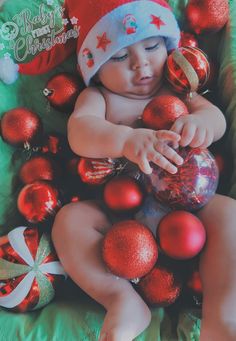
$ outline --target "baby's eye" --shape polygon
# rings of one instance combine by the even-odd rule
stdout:
[[[128,54],[126,53],[122,55],[120,55],[114,56],[110,58],[111,60],[116,61],[121,61],[125,60],[128,56]]]
[[[151,51],[155,50],[159,48],[159,42],[155,43],[154,45],[147,47],[145,47],[145,50],[150,51]]]

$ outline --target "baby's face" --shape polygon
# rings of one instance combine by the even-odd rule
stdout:
[[[161,85],[163,77],[163,71],[167,56],[167,52],[164,39],[160,37],[150,37],[120,50],[114,55],[104,64],[102,66],[98,72],[98,77],[103,86],[109,90],[122,96],[141,99],[148,98],[154,95]]]

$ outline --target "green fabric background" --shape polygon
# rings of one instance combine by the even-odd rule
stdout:
[[[104,310],[96,303],[89,298],[68,280],[62,287],[55,300],[47,306],[39,311],[22,314],[16,314],[0,308],[0,341],[22,340],[27,341],[35,340],[46,341],[72,341],[76,340],[93,341],[97,340],[104,315]],[[218,81],[218,100],[224,110],[228,123],[228,132],[226,142],[228,157],[232,159],[234,166],[236,161],[236,64],[236,0],[230,0],[230,20],[226,28],[216,35],[201,37],[201,46],[220,63],[220,71]],[[65,134],[67,117],[49,106],[42,92],[48,79],[53,75],[63,71],[75,72],[76,57],[72,57],[49,73],[39,76],[21,76],[15,84],[7,86],[0,82],[0,115],[13,107],[24,106],[38,113],[42,118],[45,131],[49,132],[54,131],[60,132]],[[173,312],[155,308],[152,312],[152,321],[148,329],[136,341],[195,341],[199,340],[200,324],[200,310],[182,309],[178,315]],[[24,153],[6,144],[0,139],[0,235],[4,235],[8,231],[19,225],[21,219],[16,209],[16,202],[17,194],[12,183],[14,176],[17,172],[19,165],[25,157]],[[52,7],[46,5],[46,1],[7,0],[0,8],[0,27],[4,22],[11,21],[13,16],[26,8],[30,8],[32,16],[38,15],[38,5],[43,2],[50,12]],[[184,15],[184,9],[188,0],[169,0],[170,5],[172,6],[181,26],[185,28]],[[236,198],[236,167],[234,167],[233,175],[228,180],[229,195]],[[17,161],[13,165],[12,158],[17,151]],[[54,5],[63,4],[61,0],[54,0]],[[7,51],[7,47],[0,51],[0,57]],[[7,43],[0,37],[0,43]],[[55,25],[60,25],[59,19]]]

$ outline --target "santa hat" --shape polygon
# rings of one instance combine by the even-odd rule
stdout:
[[[44,51],[35,57],[31,62],[17,65],[12,63],[15,76],[11,77],[14,81],[16,77],[16,72],[24,74],[39,74],[49,71],[63,61],[76,48],[79,69],[86,85],[89,85],[92,78],[103,64],[113,55],[121,49],[149,37],[156,36],[160,36],[165,38],[167,51],[178,47],[180,32],[177,22],[168,4],[163,0],[76,0],[66,0],[65,6],[68,19],[77,18],[79,27],[79,35],[76,41],[73,39],[68,40],[66,44],[56,45],[49,51]],[[1,65],[0,60],[0,78],[2,78],[1,68],[4,69]]]

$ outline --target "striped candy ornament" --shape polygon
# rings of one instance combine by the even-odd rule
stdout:
[[[66,277],[66,273],[62,267],[52,246],[48,235],[40,233],[36,227],[30,228],[21,226],[14,229],[6,236],[0,238],[0,306],[6,308],[21,312],[42,308],[52,300],[55,294],[55,286],[62,278],[62,276]]]
[[[191,93],[199,91],[204,85],[207,81],[209,77],[210,71],[210,66],[206,55],[200,48],[189,46],[181,47],[175,50],[168,56],[166,64],[165,72],[165,76],[167,80],[176,92],[181,93],[189,93],[191,96]]]

